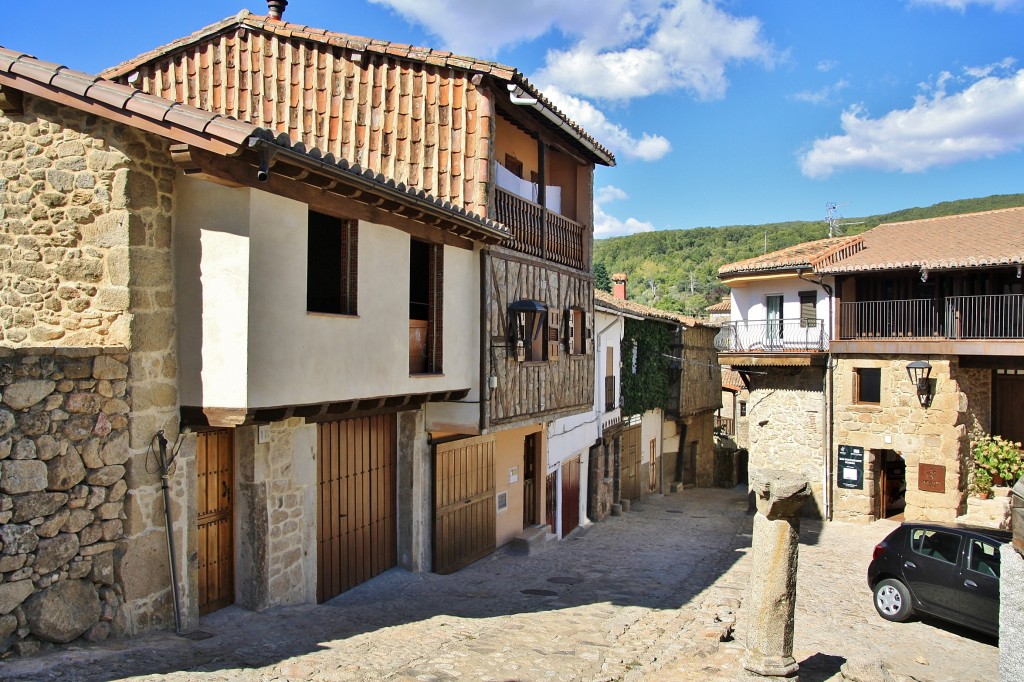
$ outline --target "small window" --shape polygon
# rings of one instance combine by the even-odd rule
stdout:
[[[570,308],[567,312],[567,316],[569,347],[569,351],[570,355],[584,355],[588,353],[589,337],[589,330],[587,324],[587,316],[585,310],[577,308]]]
[[[881,368],[858,368],[854,370],[854,402],[862,404],[880,404],[881,388]]]
[[[956,564],[960,547],[960,537],[955,534],[936,530],[914,529],[911,535],[911,544],[913,551],[923,556],[930,557],[951,564]]]
[[[357,314],[357,278],[358,221],[338,218],[310,211],[308,215],[307,248],[307,311],[311,312],[352,315]]]
[[[514,155],[506,153],[504,164],[505,168],[518,177],[522,179],[523,177],[523,163],[517,159]]]
[[[739,401],[739,417],[747,417],[747,403],[744,401]]]
[[[510,319],[510,340],[514,345],[515,358],[520,361],[531,362],[543,361],[547,359],[558,359],[558,338],[560,312],[550,311],[540,301],[522,300],[514,303],[509,307]],[[550,338],[549,324],[553,319],[556,321],[553,332],[557,340],[553,343]]]
[[[995,578],[1000,578],[1000,554],[999,550],[995,545],[973,538],[970,542],[970,556],[968,566],[970,570]]]
[[[815,291],[803,291],[799,292],[800,310],[800,323],[802,328],[814,328],[818,326],[818,322],[816,316],[816,311],[817,295]]]

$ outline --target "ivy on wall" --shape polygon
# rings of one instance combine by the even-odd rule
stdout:
[[[666,409],[672,400],[670,363],[671,345],[675,340],[675,326],[668,323],[626,318],[625,330],[621,348],[622,365],[621,372],[622,411],[625,416],[637,415],[656,408]],[[636,370],[634,374],[634,346],[636,350]]]

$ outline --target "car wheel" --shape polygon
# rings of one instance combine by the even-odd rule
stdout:
[[[879,582],[874,588],[874,605],[879,615],[888,620],[898,622],[904,622],[912,615],[913,609],[909,591],[903,583],[894,579],[886,579]]]

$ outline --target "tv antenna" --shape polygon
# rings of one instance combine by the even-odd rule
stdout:
[[[844,231],[845,226],[862,224],[866,221],[846,222],[840,222],[841,217],[837,215],[837,209],[843,206],[849,205],[850,201],[843,204],[837,204],[833,202],[826,203],[827,216],[826,220],[829,230],[828,238],[842,236]]]

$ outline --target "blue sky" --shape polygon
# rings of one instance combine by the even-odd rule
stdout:
[[[598,237],[648,230],[824,219],[828,202],[838,203],[843,216],[869,215],[956,199],[1024,191],[1024,0],[515,0],[291,0],[284,19],[331,30],[446,49],[514,65],[617,155],[618,167],[599,170],[596,179],[596,228]],[[266,14],[263,1],[182,0],[166,3],[111,1],[88,3],[57,0],[48,4],[44,23],[34,3],[10,2],[0,32],[0,45],[92,73],[246,9]]]

